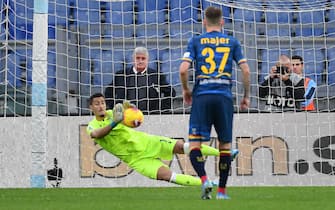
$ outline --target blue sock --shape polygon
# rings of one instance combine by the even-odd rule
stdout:
[[[225,188],[228,178],[231,165],[231,151],[229,150],[224,150],[220,151],[219,169],[220,180],[219,181],[219,187],[221,188]]]
[[[206,176],[204,160],[203,156],[201,152],[200,148],[195,148],[191,150],[189,155],[190,159],[191,162],[194,169],[197,173],[199,177],[201,177]]]

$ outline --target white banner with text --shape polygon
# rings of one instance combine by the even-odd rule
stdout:
[[[240,152],[239,156],[232,164],[231,176],[228,181],[228,186],[335,186],[335,113],[302,113],[254,114],[238,114],[234,116],[233,148],[238,148]],[[61,187],[143,187],[176,186],[163,181],[151,180],[138,174],[112,155],[103,150],[86,135],[86,125],[92,119],[91,115],[83,117],[48,117],[48,129],[47,150],[44,166],[47,179],[47,187],[52,187],[56,183]],[[31,118],[0,118],[1,135],[0,148],[0,188],[30,187],[32,130]],[[153,134],[166,136],[187,141],[188,131],[188,115],[154,115],[145,117],[145,122],[137,129]],[[175,155],[174,159],[167,163],[174,172],[196,175],[187,156],[183,155]],[[206,168],[208,175],[211,179],[218,179],[218,157],[208,157],[206,161]],[[54,179],[47,176],[47,170],[59,171],[60,168],[62,172],[61,177]],[[213,127],[210,145],[217,146],[216,134]]]

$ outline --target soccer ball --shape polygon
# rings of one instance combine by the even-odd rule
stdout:
[[[127,126],[133,128],[135,128],[139,126],[143,123],[144,117],[144,116],[141,110],[136,108],[129,108],[125,110],[124,111],[123,115],[123,119],[122,123]]]

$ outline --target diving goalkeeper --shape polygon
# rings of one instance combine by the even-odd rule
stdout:
[[[126,101],[122,104],[116,104],[113,110],[106,110],[106,104],[104,95],[100,93],[96,93],[91,96],[89,100],[89,106],[95,117],[88,123],[87,131],[91,138],[104,149],[117,157],[139,173],[152,179],[162,180],[181,185],[189,185],[200,186],[202,183],[199,177],[195,177],[190,175],[181,174],[177,174],[171,171],[169,167],[160,160],[171,160],[174,153],[181,154],[188,153],[189,149],[189,144],[185,143],[181,140],[176,140],[161,136],[147,134],[128,127],[122,124],[123,114],[124,109],[135,106]],[[201,150],[204,155],[209,156],[219,156],[219,151],[212,147],[206,145],[202,145]]]

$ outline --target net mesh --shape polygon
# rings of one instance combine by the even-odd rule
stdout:
[[[246,1],[174,1],[158,1],[150,4],[145,1],[102,1],[50,0],[48,20],[48,114],[55,115],[88,114],[87,99],[92,92],[102,92],[112,84],[116,71],[128,68],[132,65],[132,52],[135,47],[144,46],[149,49],[150,59],[149,66],[160,71],[177,92],[177,96],[172,99],[169,106],[171,112],[185,113],[189,110],[182,105],[178,68],[183,51],[189,38],[202,32],[201,18],[203,9],[211,5],[219,6],[223,9],[225,22],[224,31],[240,40],[252,71],[252,111],[261,111],[258,102],[257,87],[281,53],[302,55],[305,60],[305,74],[318,82],[317,101],[319,111],[330,111],[335,108],[327,101],[333,99],[332,88],[334,81],[334,37],[335,31],[333,22],[335,15],[333,2],[329,1],[266,1],[262,2]],[[2,109],[3,115],[30,115],[30,89],[32,81],[32,51],[33,1],[17,1],[3,0],[1,6],[1,70],[2,98],[6,98],[6,109]],[[235,104],[238,104],[241,88],[239,81],[240,71],[235,67],[234,74],[236,81],[233,89],[236,94]],[[191,74],[190,81],[195,80]],[[165,100],[163,95],[159,100]]]

